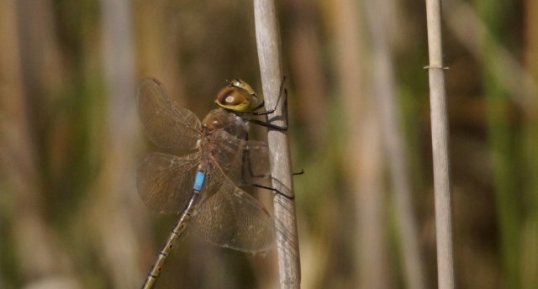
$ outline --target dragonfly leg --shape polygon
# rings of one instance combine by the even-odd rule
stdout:
[[[242,158],[242,162],[243,166],[242,175],[243,180],[247,179],[246,178],[245,174],[246,174],[245,170],[248,169],[249,177],[256,178],[266,178],[270,177],[270,173],[264,174],[255,174],[255,173],[252,168],[252,163],[250,155],[250,149],[244,149],[243,151]],[[292,172],[293,177],[294,176],[303,175],[305,172],[303,168],[300,169],[300,170],[296,172]],[[248,135],[247,133],[246,140],[248,140]]]
[[[281,126],[273,124],[273,123],[271,122],[276,120],[276,118],[270,119],[272,120],[264,121],[256,119],[249,119],[249,122],[271,129],[279,131],[287,131],[288,129],[287,117],[286,116],[285,124]]]
[[[296,198],[293,196],[291,196],[284,193],[277,189],[270,186],[263,185],[254,183],[252,183],[247,185],[254,187],[268,190],[274,192],[274,193],[282,196],[290,200],[294,200]]]
[[[284,77],[281,83],[279,91],[279,95],[276,102],[275,107],[269,110],[262,110],[260,111],[256,110],[249,112],[244,113],[250,114],[254,116],[268,115],[274,113],[278,107],[282,98],[284,103],[283,116],[275,116],[270,119],[265,121],[253,118],[248,119],[248,121],[261,126],[266,127],[270,129],[281,131],[286,131],[288,128],[287,100],[288,95],[284,85],[286,78]],[[285,123],[284,125],[276,125],[272,122],[283,119]],[[260,106],[260,108],[263,108],[263,102]]]
[[[247,172],[248,174],[248,178],[268,178],[270,177],[270,173],[265,173],[257,174],[254,171],[252,164],[252,160],[250,155],[251,151],[248,148],[243,150],[242,159],[243,168],[241,172],[243,181],[246,183],[247,177]]]
[[[252,163],[251,153],[251,149],[248,147],[242,151],[242,161],[241,178],[242,184],[246,185],[250,184],[248,180],[255,179],[271,179],[271,174],[268,166],[265,172],[254,171]],[[300,169],[300,170],[296,172],[292,172],[292,176],[296,176],[304,174],[304,169]],[[248,141],[249,137],[248,132],[245,137],[245,140]]]
[[[244,152],[242,156],[243,169],[241,172],[243,181],[244,180],[246,180],[246,171],[248,171],[249,177],[252,178],[268,178],[271,176],[270,173],[264,174],[255,174],[255,173],[252,168],[252,164],[250,156],[250,150],[246,149]],[[293,177],[294,176],[303,175],[305,172],[303,168],[300,169],[300,170],[296,172],[292,172]]]
[[[267,164],[267,166],[264,166],[262,170],[255,170],[253,164],[252,153],[251,149],[253,148],[247,146],[247,147],[242,150],[242,158],[241,163],[242,161],[241,172],[241,181],[242,185],[249,185],[253,179],[264,179],[269,180],[271,176],[270,173],[269,163],[264,160],[259,161]],[[245,139],[248,143],[249,136],[247,132]]]
[[[256,110],[251,112],[250,113],[254,115],[267,115],[275,112],[283,96],[284,96],[285,100],[283,101],[287,102],[287,92],[285,88],[285,85],[286,77],[284,76],[280,85],[278,98],[274,108],[269,110],[265,110],[259,111]],[[263,101],[262,103],[259,107],[259,108],[263,108]]]
[[[293,197],[291,197],[270,186],[254,183],[253,179],[257,178],[258,179],[264,178],[265,179],[270,179],[272,175],[268,174],[257,174],[253,171],[251,159],[250,154],[250,149],[245,149],[242,156],[243,168],[241,171],[241,177],[242,185],[247,186],[253,187],[260,188],[272,191],[278,194],[285,196],[286,198],[293,199]],[[247,137],[248,140],[248,134]]]

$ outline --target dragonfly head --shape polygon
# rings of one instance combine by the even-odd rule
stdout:
[[[263,99],[257,96],[257,95],[250,85],[244,81],[239,79],[235,79],[227,83],[225,87],[221,89],[216,98],[215,103],[220,107],[227,110],[237,112],[246,112],[253,111],[259,108],[263,105]]]

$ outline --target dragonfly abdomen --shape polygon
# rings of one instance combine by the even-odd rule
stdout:
[[[202,188],[205,181],[205,172],[198,170],[195,178],[194,191],[187,206],[169,236],[166,243],[159,253],[158,257],[146,279],[145,283],[143,285],[142,289],[150,289],[154,288],[155,283],[160,274],[165,261],[170,254],[175,244],[179,238],[183,236],[185,231],[194,211],[196,201],[200,191],[196,191],[198,184],[200,189]]]
[[[175,244],[180,237],[182,237],[193,214],[196,200],[204,186],[206,178],[206,173],[200,167],[196,172],[193,187],[193,193],[186,208],[170,234],[166,243],[159,253],[158,257],[145,282],[142,288],[145,289],[152,289],[157,279],[160,274],[165,261],[170,254]]]
[[[197,170],[195,177],[193,188],[194,191],[198,193],[201,191],[205,182],[205,178],[206,176],[205,172],[201,170]]]

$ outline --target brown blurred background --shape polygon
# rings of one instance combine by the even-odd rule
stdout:
[[[147,75],[161,80],[174,100],[202,116],[213,107],[213,98],[226,79],[241,77],[260,91],[252,1],[198,0],[79,0],[1,0],[0,5],[0,288],[139,288],[175,218],[155,215],[144,206],[135,189],[137,163],[153,148],[142,136],[135,106],[136,84]],[[302,288],[436,288],[436,266],[429,113],[426,35],[424,1],[352,0],[315,1],[291,0],[278,2],[285,72],[288,91],[293,166],[307,173],[294,177],[302,267]],[[448,0],[444,2],[443,42],[449,112],[456,285],[460,288],[538,288],[538,96],[536,86],[538,75],[538,4],[533,0]],[[188,236],[176,249],[157,288],[278,288],[274,251],[265,256],[252,256],[213,247]]]

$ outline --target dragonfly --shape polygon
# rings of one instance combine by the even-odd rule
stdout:
[[[215,245],[252,253],[267,251],[272,247],[274,240],[274,225],[269,213],[255,198],[243,190],[240,185],[247,183],[249,178],[264,176],[268,170],[267,143],[248,139],[249,122],[273,128],[272,124],[255,118],[256,115],[268,114],[273,111],[260,111],[263,107],[263,99],[259,97],[247,82],[237,79],[228,82],[218,93],[215,102],[219,108],[211,110],[202,121],[191,111],[176,104],[168,95],[160,82],[152,78],[147,78],[140,84],[137,96],[138,110],[146,136],[158,147],[164,151],[151,153],[138,167],[137,189],[145,205],[156,212],[178,214],[179,218],[168,237],[141,288],[150,289],[154,287],[167,258],[178,239],[184,235],[187,227],[195,234]],[[263,188],[272,188],[261,185],[256,185]]]

